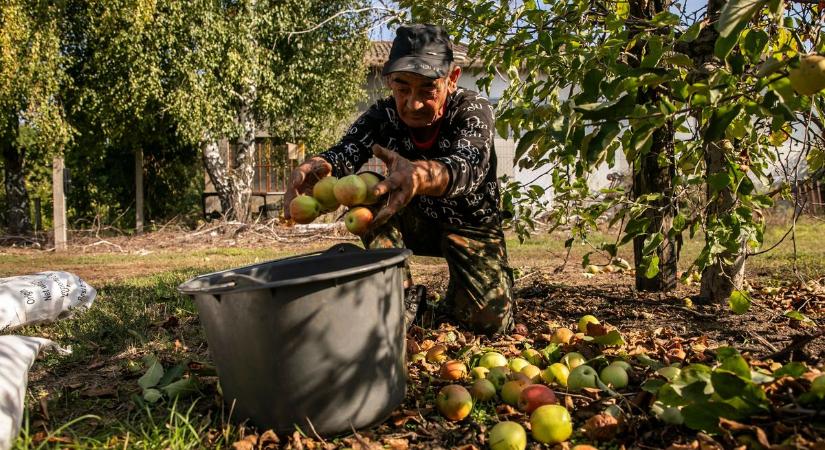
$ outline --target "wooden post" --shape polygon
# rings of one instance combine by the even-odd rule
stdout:
[[[55,251],[62,251],[67,249],[66,203],[64,191],[64,161],[62,157],[55,157],[53,161],[53,217],[54,233]]]
[[[42,211],[41,200],[38,196],[34,200],[34,224],[35,222],[34,228],[35,232],[41,231],[42,221]]]
[[[135,231],[137,235],[143,233],[144,215],[143,177],[143,152],[141,147],[135,150],[135,179],[136,201],[136,224]]]

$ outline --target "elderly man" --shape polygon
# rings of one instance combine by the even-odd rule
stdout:
[[[300,192],[309,192],[316,181],[330,174],[340,177],[354,173],[375,154],[388,168],[387,177],[375,186],[374,193],[381,198],[371,229],[361,238],[367,248],[406,247],[418,255],[444,257],[448,264],[450,277],[445,303],[457,321],[475,331],[490,334],[510,331],[512,324],[512,273],[509,267],[499,208],[500,194],[496,176],[495,131],[493,109],[486,98],[456,86],[462,70],[454,63],[451,41],[443,29],[434,25],[415,24],[399,28],[382,74],[393,95],[378,101],[353,124],[338,144],[301,164],[292,174],[285,200],[286,205]],[[407,319],[410,324],[424,295],[423,287],[414,285],[407,267],[406,295]]]

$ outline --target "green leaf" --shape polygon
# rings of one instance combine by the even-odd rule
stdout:
[[[714,55],[722,60],[726,60],[728,56],[736,44],[738,40],[740,30],[735,30],[733,33],[726,37],[717,37],[714,48]]]
[[[723,105],[714,110],[709,120],[705,131],[704,138],[707,141],[716,141],[724,137],[727,128],[740,112],[743,106],[739,104],[735,104],[733,105]]]
[[[174,399],[176,397],[187,397],[197,392],[197,384],[194,378],[184,378],[162,387],[162,391],[170,398]]]
[[[593,338],[593,342],[605,346],[620,346],[625,345],[625,341],[619,332],[619,331],[614,329],[610,331],[606,334],[601,336],[597,336]]]
[[[750,29],[747,33],[740,46],[743,54],[750,59],[751,62],[759,62],[763,52],[770,39],[768,34],[765,31],[756,29]]]
[[[728,399],[742,396],[744,393],[747,386],[748,382],[740,377],[733,373],[721,370],[716,370],[711,375],[711,382],[716,393],[724,399]]]
[[[150,403],[155,403],[162,398],[162,393],[157,389],[152,388],[148,388],[143,390],[143,399]]]
[[[155,360],[149,367],[144,375],[139,378],[138,382],[139,386],[145,390],[156,386],[163,376],[165,371],[159,361]]]
[[[681,388],[671,383],[665,383],[656,394],[657,400],[668,406],[683,406],[689,404],[681,395]]]
[[[731,295],[728,300],[729,306],[735,314],[743,314],[747,312],[750,308],[752,300],[749,295],[745,292],[739,290],[735,290]]]
[[[745,379],[749,379],[750,375],[750,369],[747,363],[737,350],[732,347],[721,347],[717,349],[717,359],[721,364],[719,369],[731,372]]]
[[[738,419],[740,415],[733,406],[720,402],[711,401],[706,403],[701,403],[688,405],[682,408],[681,412],[684,419],[684,424],[691,429],[709,432],[719,432],[719,418],[722,417],[733,419]]]
[[[157,386],[164,386],[182,377],[188,364],[184,363],[177,364],[177,365],[168,370],[166,370],[162,378],[158,381]]]
[[[667,382],[664,380],[656,378],[647,379],[641,386],[641,389],[652,394],[656,394]]]
[[[539,351],[545,360],[548,364],[552,363],[557,362],[561,359],[562,355],[561,348],[558,344],[550,343],[543,349]]]
[[[587,162],[591,164],[597,162],[608,147],[610,143],[614,140],[619,133],[620,129],[618,122],[607,122],[601,126],[598,132],[588,144],[587,149]]]
[[[727,188],[731,183],[731,179],[730,175],[726,172],[721,172],[710,175],[708,179],[708,184],[711,188],[712,193],[716,193],[721,191]]]
[[[644,267],[644,276],[649,279],[654,278],[659,272],[659,259],[658,255],[650,255],[643,258],[642,266]]]
[[[684,399],[690,403],[700,403],[708,401],[711,396],[707,388],[710,382],[702,381],[697,381],[687,385],[681,390],[681,394]]]
[[[539,129],[534,129],[536,130],[531,130],[526,133],[520,138],[516,148],[514,159],[519,161],[524,155],[542,136],[543,130]]]
[[[722,9],[719,20],[716,27],[720,34],[720,37],[724,38],[730,35],[738,28],[742,28],[750,20],[752,16],[764,6],[768,0],[729,0]]]
[[[678,41],[689,43],[696,39],[701,31],[705,25],[705,21],[696,21],[679,37]]]
[[[651,368],[655,370],[665,366],[659,361],[653,359],[644,354],[640,354],[636,356],[636,360],[642,365]]]
[[[616,120],[621,119],[629,115],[635,109],[635,97],[629,94],[625,94],[617,100],[600,103],[592,103],[574,106],[574,110],[582,114],[582,117],[587,120],[606,120],[604,119]]]
[[[778,378],[784,376],[789,376],[793,378],[798,378],[805,374],[808,370],[808,367],[804,363],[798,362],[789,362],[777,370],[773,373],[774,377]]]
[[[648,237],[644,242],[643,247],[643,254],[646,255],[653,253],[660,245],[664,239],[663,233],[658,232]]]

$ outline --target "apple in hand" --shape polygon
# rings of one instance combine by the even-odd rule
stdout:
[[[323,178],[314,185],[313,190],[313,196],[325,211],[331,211],[336,209],[339,207],[339,203],[335,197],[333,190],[335,185],[338,180],[335,176],[328,176]]]
[[[440,412],[447,418],[451,420],[458,421],[463,419],[468,416],[472,409],[473,404],[471,395],[467,389],[462,386],[453,384],[443,387],[439,392],[436,398],[436,405]]]
[[[539,407],[545,405],[558,403],[555,395],[553,391],[545,385],[538,384],[534,384],[524,387],[521,391],[518,403],[518,408],[523,411],[529,414]]]
[[[339,203],[346,206],[355,206],[363,203],[366,197],[366,185],[361,177],[354,174],[343,177],[336,182],[333,189],[334,196]]]
[[[596,372],[592,367],[585,365],[581,365],[571,371],[568,377],[568,388],[572,391],[576,392],[580,391],[584,388],[597,388],[597,381],[598,376]]]
[[[525,450],[527,443],[527,438],[526,431],[519,423],[510,421],[504,421],[496,424],[490,431],[488,438],[489,445],[491,450]]]
[[[359,236],[365,233],[368,229],[373,219],[373,213],[368,208],[362,207],[356,207],[349,210],[345,216],[344,221],[348,231]]]
[[[531,427],[531,433],[534,439],[539,442],[549,444],[554,444],[563,442],[569,439],[573,432],[572,421],[569,412],[563,406],[557,405],[546,405],[538,407],[530,416]]]
[[[292,200],[289,205],[291,217],[296,223],[302,224],[306,224],[310,223],[317,218],[321,210],[321,206],[317,200],[311,196],[307,195],[299,195]]]
[[[380,182],[380,178],[373,173],[369,172],[364,172],[357,175],[364,181],[366,188],[366,193],[365,198],[362,202],[362,204],[367,205],[371,205],[377,203],[378,199],[373,192],[374,186]]]

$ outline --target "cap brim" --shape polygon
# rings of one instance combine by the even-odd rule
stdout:
[[[448,74],[450,63],[440,58],[431,59],[418,56],[406,56],[393,61],[389,61],[383,66],[382,75],[386,75],[396,72],[410,72],[434,79],[443,77]]]

